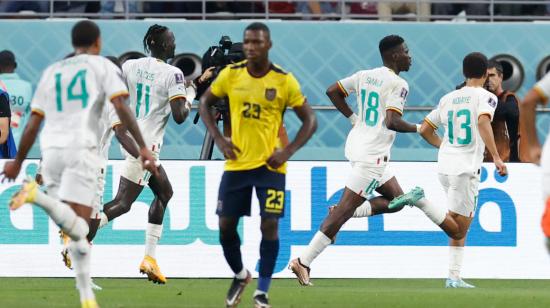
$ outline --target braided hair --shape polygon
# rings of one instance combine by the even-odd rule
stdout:
[[[150,27],[149,28],[143,39],[143,44],[145,52],[150,52],[154,49],[156,51],[161,51],[162,46],[161,41],[163,40],[162,36],[164,32],[168,30],[168,28],[167,27],[156,24],[155,24]]]

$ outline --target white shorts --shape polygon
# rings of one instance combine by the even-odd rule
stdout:
[[[543,196],[545,203],[549,196],[550,198],[550,136],[546,141],[543,147],[541,155],[542,180],[542,184]]]
[[[103,205],[103,199],[105,183],[105,174],[107,165],[103,163],[102,167],[97,170],[97,178],[98,178],[97,182],[96,195],[94,199],[93,206],[93,210],[91,216],[92,219],[99,219],[100,217],[99,215]]]
[[[60,199],[64,201],[71,202],[91,207],[93,207],[97,192],[98,181],[97,172],[100,163],[100,159],[96,149],[59,149],[53,148],[43,151],[42,164],[42,172],[43,180],[49,195]]]
[[[381,186],[394,176],[391,171],[387,166],[387,162],[374,163],[360,162],[350,162],[352,166],[352,170],[346,182],[346,187],[362,197],[366,198],[375,191],[375,189]]]
[[[474,217],[477,206],[479,185],[479,175],[466,174],[454,175],[439,174],[439,180],[445,191],[447,196],[447,200],[448,210],[466,217]]]
[[[145,169],[142,168],[141,160],[139,158],[135,158],[127,153],[124,168],[121,174],[121,176],[139,185],[143,186],[147,185],[149,180],[151,176],[151,173]],[[155,151],[152,151],[153,156],[158,162],[159,158],[159,152]]]

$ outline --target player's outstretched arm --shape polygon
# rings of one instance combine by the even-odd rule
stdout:
[[[156,166],[154,162],[155,160],[150,150],[147,148],[141,133],[138,126],[135,118],[129,109],[125,102],[126,97],[122,96],[118,96],[113,99],[112,102],[116,112],[119,118],[122,123],[128,130],[138,145],[140,150],[140,155],[142,159],[144,167],[152,173],[157,175],[158,171]]]
[[[442,142],[440,137],[436,134],[435,129],[431,126],[425,121],[421,124],[420,130],[419,132],[423,139],[424,139],[431,145],[437,148],[440,148],[441,142]]]
[[[538,163],[540,160],[541,147],[538,140],[536,130],[536,108],[539,102],[542,102],[540,95],[535,89],[531,89],[527,94],[524,99],[519,105],[520,121],[520,141],[519,154],[521,162],[527,162]]]
[[[4,166],[4,170],[3,173],[5,177],[12,180],[16,178],[19,173],[22,164],[24,160],[25,160],[30,149],[34,143],[40,129],[44,116],[34,111],[31,115],[29,120],[22,135],[17,153],[14,161],[7,162]]]
[[[309,140],[317,128],[317,122],[313,111],[307,102],[304,102],[301,106],[293,108],[298,117],[303,122],[294,140],[281,150],[277,150],[267,159],[267,164],[273,168],[278,168],[283,164],[299,149]]]
[[[340,89],[337,83],[334,83],[326,90],[326,94],[329,98],[334,106],[347,118],[352,122],[352,125],[355,124],[356,117],[357,116],[353,117],[354,114],[352,110],[346,102],[345,98],[345,94]]]
[[[386,111],[385,125],[389,129],[397,132],[410,133],[417,132],[417,126],[404,120],[399,112],[390,109]]]
[[[215,122],[215,120],[211,112],[211,107],[220,99],[213,94],[212,93],[209,87],[201,97],[199,106],[199,110],[200,116],[206,127],[208,131],[212,136],[216,144],[220,150],[223,154],[225,158],[230,159],[236,159],[236,155],[235,152],[240,152],[240,149],[233,144],[230,139],[223,136],[220,132]]]
[[[503,162],[497,150],[496,144],[494,138],[493,131],[491,125],[491,119],[489,115],[485,114],[481,114],[479,117],[478,124],[479,133],[489,152],[492,155],[494,163],[497,169],[498,173],[502,176],[507,174],[507,170],[506,166]]]
[[[121,145],[129,154],[135,158],[138,158],[140,154],[139,155],[139,150],[135,142],[128,133],[128,131],[125,127],[124,125],[120,124],[113,126],[114,133],[115,131],[115,136]]]

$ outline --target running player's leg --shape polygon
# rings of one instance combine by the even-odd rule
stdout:
[[[235,275],[226,296],[226,307],[233,307],[238,304],[246,286],[252,279],[249,271],[244,267],[240,248],[241,242],[237,229],[240,218],[245,215],[250,215],[251,207],[252,187],[249,182],[249,171],[225,171],[223,175],[220,183],[217,208],[216,213],[219,217],[220,243],[222,247],[225,259],[232,271]]]
[[[101,223],[100,227],[103,227],[105,224],[126,213],[130,210],[132,205],[137,199],[142,191],[144,186],[138,184],[122,176],[121,175],[117,192],[117,193],[114,199],[104,205],[103,214],[101,218]]]
[[[103,210],[101,214],[99,228],[101,228],[117,217],[126,213],[129,211],[132,205],[137,199],[143,188],[147,183],[150,176],[149,172],[143,169],[139,160],[129,155],[127,155],[122,173],[120,179],[117,193],[114,199],[108,203],[104,205]],[[94,234],[97,230],[92,230]]]
[[[352,164],[352,171],[347,181],[341,198],[337,205],[325,219],[321,225],[320,229],[315,235],[299,258],[292,260],[289,267],[296,275],[301,285],[310,285],[309,276],[309,271],[310,265],[313,261],[324,249],[330,245],[334,237],[346,221],[352,217],[355,211],[377,187],[385,168],[385,164],[373,164],[356,162]]]
[[[542,150],[541,157],[542,181],[544,208],[544,212],[541,221],[541,227],[544,234],[546,238],[546,247],[550,253],[550,138],[547,139]]]
[[[162,234],[162,224],[165,210],[173,194],[172,188],[165,171],[162,166],[159,166],[159,176],[152,176],[149,182],[149,186],[153,192],[155,197],[149,209],[148,218],[148,224],[146,229],[145,248],[145,253],[144,258],[140,266],[140,271],[147,274],[149,279],[157,283],[166,283],[166,278],[161,272],[156,260],[156,248]]]
[[[478,187],[479,182],[478,177],[473,175],[462,174],[457,176],[448,176],[440,175],[442,182],[448,181],[448,185],[447,194],[449,211],[447,215],[457,224],[459,231],[454,234],[449,243],[449,275],[446,283],[446,287],[461,288],[473,288],[474,286],[463,281],[460,275],[464,251],[464,247],[466,236],[473,218],[475,214],[477,205]]]

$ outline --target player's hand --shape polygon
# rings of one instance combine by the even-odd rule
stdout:
[[[211,79],[214,73],[214,71],[215,67],[213,66],[214,67],[210,67],[207,69],[205,71],[200,77],[198,81],[200,82],[198,83],[203,83]]]
[[[38,185],[42,186],[43,184],[43,178],[41,174],[39,173],[38,172],[35,176],[35,180]]]
[[[272,154],[266,161],[269,166],[274,169],[278,168],[282,165],[290,158],[291,154],[286,148],[284,149],[276,149]]]
[[[150,150],[146,148],[142,148],[141,150],[140,148],[140,156],[142,164],[142,167],[147,170],[152,174],[156,176],[158,176],[158,167],[157,169],[158,163],[155,159]]]
[[[235,152],[236,152],[240,153],[241,151],[237,146],[232,143],[231,139],[223,136],[221,136],[217,138],[216,137],[215,142],[219,149],[222,153],[226,159],[234,160],[237,158]]]
[[[9,182],[15,180],[20,172],[21,168],[21,163],[13,160],[5,163],[4,166],[3,172],[0,174],[3,175],[2,182],[3,183],[7,178]]]
[[[504,176],[508,174],[507,168],[502,159],[498,158],[496,159],[494,159],[494,163],[498,173],[499,173],[500,176]]]

